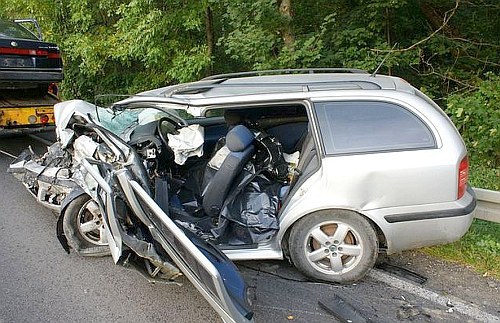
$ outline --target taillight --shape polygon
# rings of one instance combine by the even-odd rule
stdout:
[[[40,122],[43,124],[45,124],[49,122],[49,116],[45,114],[44,114],[40,116]]]
[[[59,51],[51,52],[47,50],[43,49],[28,49],[18,48],[0,47],[0,54],[9,55],[15,55],[36,56],[46,56],[51,59],[57,58],[61,58],[61,55]]]
[[[468,178],[468,173],[469,165],[467,156],[465,156],[460,163],[459,167],[458,176],[458,193],[457,198],[459,199],[465,194]]]
[[[4,47],[0,47],[0,54],[22,55],[33,56],[45,56],[49,55],[47,50],[35,49],[12,48]]]
[[[56,59],[61,58],[61,56],[60,52],[48,52],[48,58],[51,59]]]

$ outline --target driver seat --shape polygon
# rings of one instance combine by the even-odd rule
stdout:
[[[225,200],[235,180],[242,170],[253,154],[255,149],[254,144],[255,136],[248,128],[242,125],[237,125],[227,133],[226,138],[225,145],[215,153],[208,163],[204,172],[202,190],[202,205],[206,214],[213,217],[218,216]]]

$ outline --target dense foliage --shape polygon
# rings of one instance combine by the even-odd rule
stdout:
[[[448,98],[447,110],[455,124],[462,134],[468,147],[474,149],[477,157],[487,161],[487,165],[500,165],[500,76],[489,74],[485,80],[480,83],[477,89],[466,94],[452,94]]]
[[[490,169],[499,167],[499,102],[498,95],[500,68],[500,5],[497,0],[301,0],[200,0],[196,1],[176,0],[0,0],[0,17],[36,17],[41,24],[47,39],[57,42],[63,50],[65,66],[65,79],[62,84],[63,95],[67,98],[78,97],[90,99],[98,93],[131,93],[179,82],[194,80],[209,74],[259,69],[309,67],[354,67],[373,71],[390,50],[391,53],[379,72],[403,77],[428,94],[446,109],[462,132],[476,162],[486,163]]]

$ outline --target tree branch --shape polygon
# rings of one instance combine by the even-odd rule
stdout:
[[[471,1],[464,1],[463,3],[468,5],[472,7],[480,7],[487,8],[500,9],[500,7],[499,5],[487,4],[481,3],[483,4],[478,4]]]
[[[463,38],[457,37],[452,37],[451,40],[454,40],[469,43],[476,46],[484,46],[496,48],[500,48],[500,45],[498,45],[490,43],[478,42],[471,40]]]
[[[485,60],[475,57],[468,55],[460,57],[462,58],[466,58],[471,59],[477,61],[486,65],[495,66],[500,66],[500,64],[486,60]]]
[[[432,33],[430,35],[406,48],[393,50],[389,50],[371,49],[372,51],[377,52],[402,52],[409,51],[415,48],[421,44],[429,40],[446,27],[449,21],[453,16],[458,8],[460,1],[461,0],[456,0],[455,5],[455,7],[451,9],[446,12],[444,17],[443,24],[437,29]]]

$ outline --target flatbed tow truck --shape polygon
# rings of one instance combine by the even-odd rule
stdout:
[[[56,44],[44,41],[39,24],[35,19],[17,19],[13,21],[0,19],[0,136],[9,136],[18,134],[35,133],[53,130],[55,125],[53,106],[60,101],[57,96],[57,83],[63,79],[63,67],[61,55],[59,48]]]
[[[0,90],[0,136],[9,136],[19,134],[36,133],[55,130],[53,107],[59,101],[58,97],[49,92],[43,96],[35,96],[26,92],[26,90]]]

